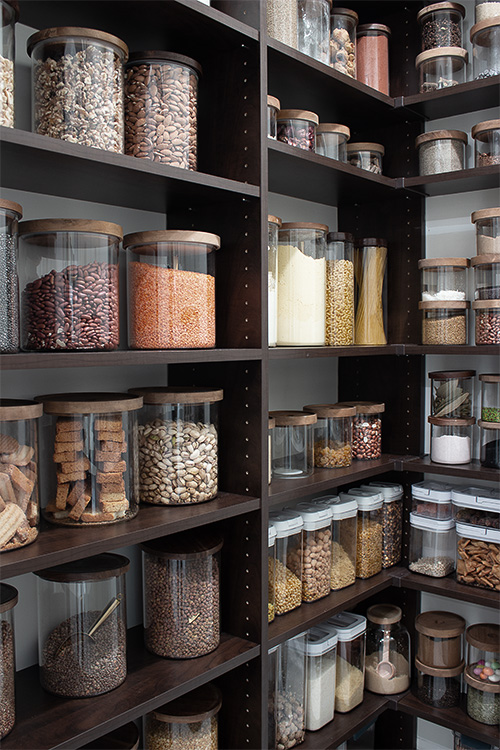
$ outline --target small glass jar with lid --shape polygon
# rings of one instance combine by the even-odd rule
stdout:
[[[276,531],[276,562],[273,570],[269,562],[269,581],[275,580],[275,609],[276,615],[280,615],[299,607],[302,602],[302,546],[303,520],[301,515],[295,511],[283,510],[269,513],[269,519]]]
[[[332,0],[298,0],[298,50],[304,54],[318,61],[328,65],[330,60],[330,11],[332,4]]]
[[[129,560],[120,555],[106,553],[100,555],[57,566],[37,572],[39,653],[40,678],[43,688],[49,692],[64,697],[89,697],[108,692],[119,686],[127,676],[126,647],[126,619],[125,574],[129,567]]]
[[[317,731],[334,719],[337,636],[330,628],[325,628],[320,625],[307,630],[305,641],[306,665],[305,692],[305,704],[306,710],[305,725],[306,731]]]
[[[496,300],[500,299],[500,254],[491,254],[487,255],[479,255],[471,258],[471,265],[474,270],[474,275],[475,291],[474,296],[475,300]]]
[[[368,484],[367,487],[381,492],[383,498],[382,517],[382,565],[383,569],[396,565],[401,559],[404,492],[402,485],[393,483],[379,482],[375,481]]]
[[[334,628],[338,638],[337,649],[335,699],[335,710],[340,713],[348,713],[363,701],[363,693],[365,670],[365,658],[367,621],[364,616],[344,611],[329,618],[327,625]]]
[[[480,432],[480,462],[482,466],[489,468],[500,469],[500,423],[496,423],[479,420]]]
[[[316,129],[319,123],[319,119],[318,115],[310,111],[294,109],[287,109],[278,111],[277,120],[277,140],[292,146],[313,152],[315,152],[316,133]]]
[[[276,140],[277,138],[277,117],[278,113],[281,108],[280,102],[277,98],[267,94],[267,134],[269,138]]]
[[[496,17],[500,15],[500,6],[498,0],[475,0],[475,23]]]
[[[268,215],[268,346],[277,346],[278,305],[278,245],[279,229],[282,224],[281,218]]]
[[[385,95],[389,96],[389,38],[391,34],[390,28],[383,24],[371,23],[361,25],[357,27],[356,41],[357,53],[356,65],[357,69],[356,77],[358,81],[367,85]]]
[[[326,263],[325,323],[325,345],[330,346],[346,346],[354,344],[354,238],[352,234],[341,232],[330,232],[327,236]]]
[[[311,404],[304,406],[304,411],[316,414],[317,422],[314,427],[314,466],[320,468],[328,468],[347,467],[351,465],[352,455],[352,429],[353,419],[356,414],[356,407],[340,406],[336,404]]]
[[[454,487],[452,494],[452,500],[455,511],[456,523],[489,528],[500,529],[500,490],[483,487]]]
[[[300,411],[274,411],[269,414],[275,421],[275,426],[272,432],[272,472],[275,479],[283,478],[290,479],[308,477],[313,471],[313,427],[317,421],[317,415]]]
[[[332,546],[332,511],[330,506],[309,502],[302,502],[297,504],[293,510],[301,515],[303,521],[302,544],[302,549],[295,552],[289,560],[289,567],[294,571],[298,571],[301,560],[302,568],[302,601],[307,602],[312,602],[330,594]]]
[[[468,55],[467,50],[459,47],[443,47],[435,49],[430,49],[419,54],[415,60],[415,64],[419,77],[419,93],[426,93],[463,84],[466,80],[466,68],[468,61]]]
[[[430,457],[432,462],[442,464],[457,465],[470,463],[472,459],[472,452],[473,444],[472,440],[473,432],[473,427],[476,421],[474,417],[459,419],[429,416],[428,421],[431,425],[430,448]]]
[[[18,260],[18,223],[22,216],[22,207],[16,202],[0,199],[0,250],[3,260],[0,270],[0,297],[2,301],[2,306],[0,314],[0,353],[13,353],[19,349],[19,285],[17,268]],[[0,122],[2,117],[1,106],[1,100],[2,92],[0,83]],[[0,51],[0,81],[2,80],[1,70],[3,63]]]
[[[415,664],[417,675],[417,698],[424,704],[437,708],[450,708],[458,706],[460,702],[461,692],[461,678],[464,666],[464,661],[457,667],[445,669],[441,668],[436,668],[424,665],[416,657]]]
[[[475,224],[476,236],[476,252],[478,256],[496,254],[500,254],[500,207],[477,210],[471,214],[471,222]]]
[[[274,526],[271,522],[268,526],[268,622],[272,622],[275,618],[275,589],[276,553],[276,539],[277,533]]]
[[[470,307],[470,301],[419,301],[419,308],[422,312],[422,342],[423,346],[460,345],[466,345],[468,341],[468,311]]]
[[[147,714],[145,720],[145,750],[156,750],[160,748],[164,750],[175,750],[179,748],[218,748],[218,716],[222,703],[222,696],[218,688],[214,684],[208,683],[196,689]]]
[[[471,135],[475,142],[475,167],[498,165],[500,164],[500,119],[481,122],[474,125],[471,131]]]
[[[455,570],[455,557],[456,553],[455,534],[455,523],[454,519],[439,521],[429,518],[420,517],[410,512],[410,540],[409,567],[410,571],[437,578],[445,577]]]
[[[14,608],[18,600],[18,593],[16,589],[8,584],[0,583],[0,629],[1,633],[0,644],[0,679],[2,699],[0,705],[0,739],[4,738],[13,728],[15,721],[15,656],[14,633]]]
[[[107,733],[79,748],[79,750],[139,750],[140,737],[137,725],[131,721],[115,730]]]
[[[429,480],[411,484],[412,502],[412,514],[416,517],[429,518],[439,520],[449,520],[453,518],[452,492],[454,486],[449,484]]]
[[[484,373],[479,375],[479,380],[481,384],[481,419],[485,422],[493,422],[500,423],[500,374],[494,373],[488,374]]]
[[[463,47],[463,22],[466,12],[463,6],[454,2],[438,2],[422,8],[417,14],[417,20],[420,25],[422,51],[445,47]]]
[[[374,488],[353,488],[348,491],[348,496],[355,498],[358,506],[357,528],[356,578],[368,578],[382,571],[382,511],[383,501],[382,494]],[[346,497],[342,493],[340,498]]]
[[[346,162],[346,144],[350,137],[350,129],[346,126],[340,124],[328,123],[320,123],[316,130],[316,153],[323,156],[337,160],[342,162]]]
[[[473,76],[474,80],[485,79],[500,74],[500,16],[498,13],[496,16],[486,19],[475,24],[470,30],[470,38],[473,48]]]
[[[353,166],[370,172],[377,175],[382,175],[382,160],[385,153],[385,149],[383,145],[377,143],[367,142],[357,142],[355,143],[348,143],[346,147],[347,155],[347,163]]]
[[[269,660],[270,669],[274,669],[274,680],[272,674],[269,675],[270,697],[270,704],[274,709],[273,714],[274,726],[269,735],[275,737],[275,748],[292,748],[305,740],[305,670],[306,666],[305,633],[301,633],[277,646],[276,657]]]
[[[467,294],[467,273],[470,263],[469,258],[453,258],[427,258],[418,260],[418,267],[421,272],[421,301],[426,302],[449,301],[465,301]]]
[[[458,419],[468,418],[472,416],[474,400],[474,380],[476,372],[472,370],[455,371],[437,371],[431,372],[427,375],[431,380],[431,416],[440,417]]]
[[[346,496],[341,500],[336,496],[317,498],[314,502],[323,503],[330,506],[332,513],[332,552],[331,575],[331,590],[337,590],[342,589],[355,583],[356,573],[356,537],[357,515],[357,503],[355,499]]]
[[[375,693],[386,695],[402,692],[408,689],[410,685],[411,662],[410,655],[410,637],[408,631],[401,622],[402,612],[400,607],[389,604],[377,604],[369,607],[366,614],[368,622],[366,644],[365,683],[368,690]]]
[[[489,300],[476,300],[472,302],[472,308],[475,314],[475,345],[491,345],[500,343],[500,299],[491,299]]]
[[[500,625],[492,623],[479,623],[468,626],[465,636],[467,644],[467,664],[465,674],[469,674],[473,678],[484,680],[484,684],[496,684],[500,683],[499,677],[500,675]]]
[[[465,169],[465,156],[468,137],[465,132],[457,130],[438,130],[424,133],[416,137],[415,144],[418,152],[419,164],[419,172],[420,176],[426,176],[454,171],[459,171]]]
[[[18,0],[1,0],[2,24],[2,32],[0,36],[0,125],[6,127],[14,127],[15,112],[14,103],[14,73],[15,51],[15,25],[19,18],[19,7]]]
[[[387,266],[388,244],[386,239],[369,237],[356,240],[355,258],[356,300],[355,331],[355,344],[359,345],[378,346],[387,344]]]
[[[500,684],[487,684],[480,678],[473,677],[466,672],[464,677],[467,685],[467,701],[466,706],[468,716],[478,722],[491,726],[500,724]]]
[[[333,7],[331,11],[330,22],[330,66],[341,73],[356,79],[356,31],[359,18],[356,12],[347,8]]]
[[[348,401],[346,402],[341,402],[337,405],[356,407],[356,414],[353,424],[353,458],[359,460],[366,460],[380,458],[381,454],[382,422],[380,415],[385,411],[385,404],[383,403],[364,401]]]
[[[452,612],[444,611],[428,611],[418,614],[415,620],[415,627],[417,635],[417,658],[422,665],[439,669],[446,669],[460,667],[463,663],[463,637],[466,625],[464,618]]]
[[[481,526],[473,526],[456,522],[457,558],[456,576],[459,583],[491,590],[500,590],[500,577],[497,573],[497,560],[500,556],[500,530]]]
[[[297,0],[269,0],[267,3],[267,32],[269,36],[286,45],[296,49],[297,48],[298,22],[298,7]]]

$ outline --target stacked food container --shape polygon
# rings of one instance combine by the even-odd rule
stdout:
[[[473,434],[473,428],[475,421],[473,414],[474,381],[475,371],[468,370],[460,371],[441,371],[429,373],[429,377],[432,381],[431,392],[431,414],[428,418],[431,429],[431,442],[430,455],[433,462],[443,464],[461,464],[468,463],[472,460]]]
[[[465,620],[460,616],[450,612],[431,611],[421,613],[416,617],[415,626],[417,633],[417,652],[415,660],[415,664],[417,671],[417,696],[423,703],[436,708],[449,708],[459,705],[461,692],[461,677],[464,667],[462,648],[463,634],[465,630]]]

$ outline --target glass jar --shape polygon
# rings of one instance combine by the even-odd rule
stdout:
[[[480,623],[468,626],[465,636],[467,644],[467,665],[465,673],[469,675],[474,679],[483,680],[486,685],[499,683],[500,669],[500,625],[492,623]]]
[[[330,26],[330,66],[339,72],[356,79],[356,30],[359,18],[356,12],[345,8],[335,7],[331,9]]]
[[[213,652],[220,644],[220,551],[223,545],[222,536],[213,532],[197,529],[153,540],[143,544],[144,600],[144,635],[146,648],[156,655],[172,659],[190,659]]]
[[[22,207],[18,204],[9,200],[0,199],[0,254],[3,260],[0,270],[0,297],[3,301],[0,316],[0,353],[15,353],[19,347],[19,285],[17,268],[18,258],[18,223],[22,216]],[[0,51],[0,82],[2,78],[3,59]],[[0,87],[0,122],[2,115],[1,111],[2,103],[2,92]]]
[[[500,208],[490,208],[476,211],[471,214],[471,222],[475,224],[476,236],[476,252],[478,256],[496,254],[500,253]]]
[[[316,128],[319,123],[319,118],[317,114],[309,111],[293,109],[279,110],[277,117],[277,140],[292,146],[313,152],[315,152]]]
[[[357,531],[356,578],[368,578],[382,571],[382,513],[383,499],[381,493],[371,488],[353,488],[348,491],[348,495],[355,498],[358,506]],[[345,497],[341,493],[341,498]]]
[[[279,231],[278,260],[278,321],[277,344],[283,346],[324,346],[325,340],[326,238],[329,228],[322,224],[303,222],[297,223],[283,223]]]
[[[0,552],[15,549],[32,543],[38,537],[39,517],[38,470],[39,464],[37,430],[37,421],[44,411],[42,405],[31,401],[0,399],[0,450],[1,454],[0,493]]]
[[[422,342],[423,346],[446,345],[466,345],[468,341],[467,314],[470,305],[470,301],[452,301],[446,302],[436,301],[424,302],[420,301],[419,308],[422,312]]]
[[[352,430],[353,418],[356,413],[355,407],[342,407],[335,404],[312,404],[304,406],[304,411],[316,414],[318,420],[314,428],[314,466],[320,468],[328,468],[347,467],[351,465],[352,453]]]
[[[472,417],[474,398],[474,379],[477,372],[470,370],[460,371],[438,371],[427,373],[431,381],[431,416],[459,419]]]
[[[481,255],[471,258],[471,265],[474,269],[475,292],[474,297],[477,300],[496,300],[500,299],[500,255],[493,254]]]
[[[475,313],[475,345],[500,344],[500,299],[493,300],[476,300],[472,302],[472,308]]]
[[[205,232],[176,230],[160,230],[134,233],[124,236],[123,245],[127,252],[129,347],[139,349],[214,348],[216,339],[215,290],[215,252],[220,246],[220,239],[217,235]]]
[[[134,722],[130,722],[110,732],[109,732],[79,748],[79,750],[138,750],[140,741],[139,730],[137,726]]]
[[[445,577],[455,570],[455,523],[454,519],[439,521],[433,519],[419,517],[410,512],[410,542],[409,565],[410,571],[437,578]]]
[[[480,433],[480,462],[482,466],[489,468],[500,469],[500,423],[485,422],[479,419]]]
[[[382,174],[382,159],[385,153],[384,145],[368,142],[348,143],[346,147],[347,155],[347,163],[353,166],[370,172],[378,175]]]
[[[388,96],[389,92],[389,38],[391,34],[390,28],[384,24],[372,23],[358,26],[356,37],[357,56],[356,63],[357,71],[356,76],[357,80]]]
[[[274,526],[271,522],[268,526],[268,622],[272,622],[275,618],[275,592],[276,586],[275,582],[276,560],[276,539],[277,533]]]
[[[456,578],[460,583],[490,590],[500,590],[500,577],[498,573],[498,561],[500,554],[500,530],[491,528],[467,525],[456,523],[457,543],[457,559]]]
[[[337,649],[335,699],[335,710],[340,713],[346,713],[350,711],[363,701],[363,692],[365,669],[366,630],[367,622],[365,616],[343,611],[330,618],[327,622],[330,627],[334,628],[338,638]]]
[[[276,140],[277,138],[277,117],[278,113],[281,108],[280,101],[275,97],[267,95],[267,134],[269,138]]]
[[[277,676],[278,654],[280,646],[279,644],[268,650],[268,669],[267,704],[268,708],[267,712],[268,736],[268,750],[276,750],[276,711],[277,697],[276,690]]]
[[[0,678],[1,692],[0,715],[0,739],[4,738],[13,728],[15,721],[15,656],[14,633],[14,614],[13,610],[18,600],[18,593],[15,588],[5,583],[0,583],[0,630],[1,634],[0,647]]]
[[[411,485],[412,501],[412,507],[411,511],[414,517],[419,517],[435,519],[440,521],[453,519],[453,514],[452,495],[453,485],[429,480],[416,483]]]
[[[420,176],[426,176],[465,169],[465,154],[468,137],[466,133],[456,130],[439,130],[423,133],[416,138],[415,143],[418,152]]]
[[[475,22],[477,23],[484,20],[500,16],[500,5],[498,0],[475,0]]]
[[[489,744],[455,731],[454,734],[454,750],[499,750],[497,745]]]
[[[329,64],[330,58],[330,11],[333,0],[298,0],[298,50],[304,54],[327,65]]]
[[[356,302],[355,333],[355,344],[375,346],[387,344],[387,277],[387,240],[378,238],[364,238],[356,241],[355,258]]]
[[[15,25],[19,18],[19,9],[18,0],[1,0],[2,24],[2,31],[0,39],[0,125],[6,127],[14,128],[14,73],[15,51]]]
[[[85,28],[60,27],[44,29],[30,36],[27,42],[27,51],[32,58],[33,132],[82,145],[123,153],[124,147],[124,107],[123,66],[128,57],[128,46],[120,39],[106,32]]]
[[[278,616],[301,606],[302,600],[302,535],[303,523],[302,516],[295,511],[283,510],[269,513],[269,520],[276,530],[276,562],[274,570],[269,566],[269,582],[275,580],[275,611]]]
[[[382,566],[384,569],[395,565],[401,560],[402,541],[403,505],[404,495],[403,486],[399,484],[380,482],[371,482],[366,486],[370,489],[373,489],[381,493],[383,498],[382,515]]]
[[[365,674],[366,688],[372,692],[385,695],[403,692],[409,688],[411,667],[410,654],[410,637],[408,631],[401,623],[402,611],[400,607],[389,604],[377,604],[369,607],[366,614],[368,622],[366,644],[366,657]]]
[[[421,272],[421,300],[425,302],[450,301],[465,301],[467,294],[467,273],[470,263],[469,258],[426,258],[418,260],[418,267]]]
[[[359,460],[367,460],[381,458],[381,452],[382,423],[380,415],[385,411],[385,404],[381,403],[365,401],[359,401],[355,402],[341,402],[343,406],[356,406],[356,414],[353,425],[353,458]]]
[[[472,441],[473,427],[476,421],[474,417],[463,419],[442,418],[429,416],[427,421],[431,424],[430,454],[431,462],[454,465],[471,463],[473,445]]]
[[[500,724],[500,684],[486,684],[480,679],[475,679],[465,672],[465,681],[467,685],[467,714],[476,721],[491,726]]]
[[[147,714],[145,720],[145,750],[178,750],[192,748],[207,750],[218,747],[218,716],[222,703],[222,697],[220,691],[214,684],[206,683],[200,687]]]
[[[35,399],[43,403],[47,426],[44,448],[47,460],[52,466],[44,482],[46,502],[43,512],[46,519],[52,523],[73,526],[109,524],[129,520],[137,515],[139,499],[139,481],[137,439],[137,410],[143,406],[142,398],[126,394],[100,393],[78,393],[41,396]]]
[[[123,235],[121,226],[110,222],[75,219],[43,219],[23,222],[19,225],[19,265],[21,294],[22,348],[26,350],[50,351],[55,350],[113,350],[119,347],[119,245]]]
[[[463,662],[457,667],[450,669],[438,669],[424,665],[416,657],[415,665],[417,672],[417,698],[424,704],[437,708],[450,708],[458,706],[460,702],[461,690],[461,677],[464,664]]]
[[[289,479],[300,478],[311,475],[313,471],[313,426],[317,420],[316,415],[298,411],[274,411],[269,414],[275,421],[275,427],[272,433],[272,468],[273,478],[285,478]]]
[[[488,78],[500,74],[500,17],[498,14],[494,17],[488,18],[475,24],[470,30],[470,38],[473,48],[473,76],[475,80]]]
[[[500,374],[479,374],[479,380],[481,383],[481,417],[482,421],[491,422],[500,422]]]
[[[295,573],[302,563],[302,602],[312,602],[330,594],[332,546],[332,512],[330,506],[306,502],[301,502],[296,505],[293,511],[299,513],[303,520],[302,543],[302,550],[297,548],[293,556],[289,560],[289,566]]]
[[[327,236],[326,263],[325,328],[325,345],[330,346],[346,346],[354,344],[354,239],[352,234],[340,232],[330,232]]]
[[[275,663],[275,680],[269,683],[274,687],[271,702],[274,706],[274,724],[275,748],[292,748],[305,740],[305,673],[306,657],[304,644],[305,638],[305,632],[279,644],[276,654],[276,659],[270,661],[270,668]]]
[[[269,36],[284,44],[293,48],[297,48],[298,38],[298,5],[297,0],[268,0],[267,5],[267,32]]]
[[[272,430],[276,427],[276,422],[274,418],[270,417],[268,419],[268,483],[270,486],[272,479]]]
[[[268,346],[277,346],[278,305],[278,233],[283,221],[279,218],[268,214]]]
[[[305,642],[306,664],[305,691],[305,727],[307,731],[316,731],[334,719],[337,636],[333,631],[320,627],[314,627],[307,631]]]
[[[428,611],[419,613],[415,619],[415,627],[417,634],[417,658],[422,665],[438,669],[452,669],[463,665],[463,635],[465,631],[466,623],[463,617],[452,612],[444,611]]]
[[[419,54],[416,59],[415,64],[419,77],[420,84],[419,93],[426,93],[462,84],[466,81],[466,68],[468,61],[468,54],[465,48],[454,47],[446,47],[438,49],[430,49]]]
[[[500,491],[497,489],[489,489],[485,487],[455,487],[452,492],[452,499],[455,510],[456,522],[468,525],[498,529],[500,528]]]
[[[129,559],[120,555],[107,553],[57,566],[37,572],[38,614],[38,636],[40,679],[43,688],[53,694],[66,697],[87,697],[99,695],[113,690],[125,680],[127,673],[126,650],[126,621],[125,574],[129,567]]]
[[[316,153],[323,156],[343,162],[347,162],[346,153],[346,144],[350,136],[350,130],[347,126],[331,123],[320,123],[316,130]]]
[[[423,7],[417,14],[417,19],[420,25],[422,51],[445,47],[463,47],[463,21],[466,12],[463,6],[454,2],[440,2]]]
[[[471,135],[475,142],[475,167],[498,165],[500,164],[500,119],[496,119],[479,123],[473,126],[471,131]]]

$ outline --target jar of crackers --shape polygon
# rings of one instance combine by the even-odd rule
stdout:
[[[37,420],[43,413],[42,405],[31,401],[0,399],[0,552],[18,548],[29,544],[35,540],[38,534],[39,521]]]
[[[137,412],[143,405],[143,397],[114,393],[77,393],[40,396],[35,400],[43,403],[43,409],[48,418],[47,432],[43,447],[51,454],[44,457],[44,466],[50,467],[50,473],[44,480],[45,492],[43,514],[52,523],[74,526],[89,524],[108,524],[131,519],[137,514],[139,498],[138,477]]]

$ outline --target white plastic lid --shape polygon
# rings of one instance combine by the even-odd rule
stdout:
[[[483,541],[490,543],[500,544],[500,530],[481,526],[472,526],[468,524],[457,523],[456,526],[457,536],[469,538]]]
[[[368,485],[362,485],[362,487],[374,488],[381,492],[385,503],[389,503],[395,500],[402,498],[404,494],[403,486],[401,484],[381,482],[369,482]]]
[[[432,481],[425,481],[411,485],[412,496],[425,500],[431,500],[438,503],[443,503],[451,501],[451,493],[454,487],[450,484]]]
[[[268,526],[268,547],[272,547],[274,545],[277,535],[276,529],[272,523],[271,522]]]
[[[300,532],[303,527],[303,523],[302,516],[298,513],[288,510],[283,510],[279,511],[274,511],[269,514],[269,520],[273,525],[277,534],[277,538],[284,538]]]
[[[320,626],[315,626],[308,631],[305,642],[305,651],[307,656],[320,656],[332,651],[336,647],[338,639],[337,633],[332,630],[323,628]]]
[[[338,637],[338,641],[343,642],[352,640],[366,631],[367,622],[366,617],[345,611],[343,611],[328,619],[327,623],[335,628]]]
[[[410,513],[410,525],[414,527],[435,532],[436,533],[446,533],[455,527],[455,519],[443,520],[437,520],[433,518],[422,517],[414,513]]]
[[[470,487],[460,487],[452,491],[452,501],[454,505],[462,507],[467,507],[500,513],[500,492],[494,489]]]
[[[339,496],[337,495],[322,495],[311,500],[310,502],[317,503],[322,503],[326,504],[331,505],[335,504],[339,502]]]
[[[344,520],[344,519],[356,516],[358,508],[357,501],[345,493],[341,493],[339,500],[339,502],[331,506],[333,520]]]
[[[352,488],[348,490],[348,495],[356,498],[358,509],[362,511],[375,510],[382,507],[383,501],[382,493],[373,488],[361,487],[356,488]]]
[[[294,510],[301,515],[303,522],[303,527],[305,531],[312,531],[327,527],[331,524],[332,516],[332,511],[330,505],[321,505],[309,502],[300,502],[295,506]]]

